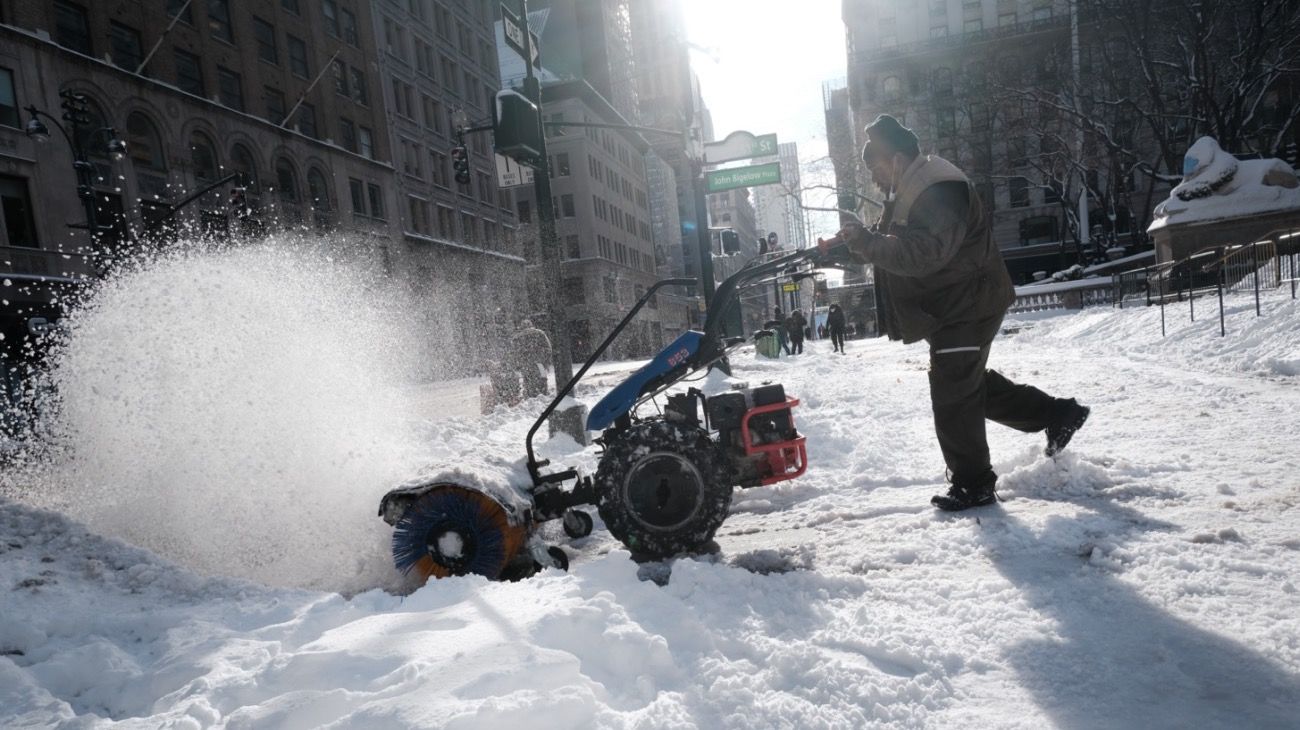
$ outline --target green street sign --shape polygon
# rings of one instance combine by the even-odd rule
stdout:
[[[706,189],[708,193],[716,193],[739,188],[781,183],[780,166],[778,162],[769,163],[706,172]]]
[[[704,160],[706,164],[717,164],[731,161],[776,155],[778,151],[777,137],[775,133],[756,136],[747,131],[741,130],[730,133],[723,141],[704,143]]]

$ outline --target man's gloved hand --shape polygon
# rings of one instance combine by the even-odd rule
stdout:
[[[814,260],[815,265],[832,267],[839,266],[847,266],[856,263],[846,243],[837,236],[827,239],[818,239],[817,245],[818,249],[818,254]]]
[[[872,245],[885,236],[876,230],[868,228],[859,221],[849,220],[842,224],[842,228],[835,236],[828,240],[822,250],[827,261],[833,261],[837,264],[850,265],[872,264]]]

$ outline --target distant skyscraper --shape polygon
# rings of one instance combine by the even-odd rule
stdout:
[[[779,160],[782,184],[754,187],[754,205],[759,233],[765,235],[771,232],[777,232],[783,246],[803,249],[808,245],[797,148],[797,143],[780,143],[778,147],[778,156],[753,161],[760,164]]]

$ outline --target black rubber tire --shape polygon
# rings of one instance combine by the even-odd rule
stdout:
[[[594,526],[594,520],[586,511],[571,509],[565,512],[562,519],[563,530],[570,539],[579,539],[590,535]]]
[[[662,559],[685,553],[699,553],[709,545],[716,531],[727,517],[732,497],[730,469],[725,455],[702,429],[656,420],[638,424],[607,443],[595,477],[598,511],[610,532],[639,559]]]

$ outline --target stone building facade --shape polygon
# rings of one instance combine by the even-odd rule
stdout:
[[[489,341],[503,341],[524,316],[522,243],[516,229],[513,194],[498,187],[490,131],[473,132],[463,137],[471,162],[469,184],[455,182],[449,151],[460,142],[455,133],[458,123],[481,127],[491,123],[496,93],[501,87],[494,27],[496,7],[485,0],[470,3],[417,1],[408,3],[372,2],[380,90],[386,110],[384,129],[392,143],[395,236],[400,236],[404,257],[419,284],[430,291],[447,292],[438,303],[444,314],[459,323],[467,335],[460,347],[472,353],[485,338],[468,333],[490,332]],[[481,354],[499,358],[501,353],[494,351]]]
[[[882,112],[896,116],[919,135],[923,153],[934,153],[954,161],[970,175],[993,219],[993,233],[1016,283],[1030,282],[1038,271],[1050,273],[1078,262],[1082,254],[1070,227],[1077,201],[1064,200],[1063,172],[1048,170],[1070,154],[1077,158],[1082,141],[1056,110],[1026,102],[1023,90],[1067,88],[1074,74],[1070,6],[1068,0],[845,0],[842,4],[849,54],[847,94],[853,137],[832,145],[832,159],[850,157],[864,144],[863,128]],[[1126,210],[1121,210],[1111,233],[1127,234],[1134,229]],[[828,120],[838,98],[833,91],[827,97]],[[861,209],[868,220],[879,216],[879,208]],[[1142,205],[1135,195],[1132,205]]]
[[[563,259],[561,289],[575,362],[586,358],[654,282],[658,280],[645,156],[650,146],[640,134],[629,130],[551,127],[546,131],[557,234]],[[604,124],[629,124],[612,105],[583,80],[550,83],[542,88],[545,115],[550,120]],[[612,357],[642,357],[654,354],[664,340],[657,298],[640,313],[609,351]],[[535,223],[537,205],[532,186],[517,188],[517,213],[521,224]],[[537,287],[530,286],[531,312],[543,312]],[[527,253],[529,262],[540,262],[540,254],[534,250]],[[524,234],[532,247],[537,245],[536,233]]]
[[[59,117],[62,89],[85,95],[93,127],[113,127],[128,146],[128,158],[115,162],[106,155],[105,135],[84,139],[94,168],[99,222],[114,224],[123,239],[159,210],[233,171],[244,172],[253,217],[269,226],[348,234],[337,238],[340,256],[361,261],[402,282],[427,301],[425,316],[446,317],[441,301],[482,297],[522,310],[523,259],[511,248],[514,206],[491,189],[485,193],[450,190],[427,195],[429,219],[413,218],[412,195],[424,194],[393,134],[407,141],[411,114],[397,114],[389,55],[381,54],[384,18],[371,15],[377,4],[353,0],[268,0],[258,3],[163,1],[102,3],[79,0],[0,0],[0,181],[9,218],[27,220],[27,226],[5,223],[1,268],[6,274],[84,276],[90,273],[88,236],[65,224],[85,222],[77,197],[71,150],[51,124],[51,142],[39,146],[22,132],[29,104]],[[425,8],[423,22],[437,38],[442,59],[474,70],[476,79],[474,115],[485,112],[483,97],[496,88],[495,53],[485,53],[479,42],[491,43],[489,5],[422,0],[409,6]],[[179,218],[195,223],[203,209],[225,218],[228,192],[225,188],[193,203]],[[447,151],[437,143],[420,160],[426,181],[450,173],[435,154]],[[453,200],[454,228],[438,228],[436,201]],[[433,98],[445,109],[460,97],[441,87]],[[407,18],[406,32],[423,35],[416,20]],[[477,176],[491,182],[488,165]],[[469,35],[471,43],[447,41]]]

